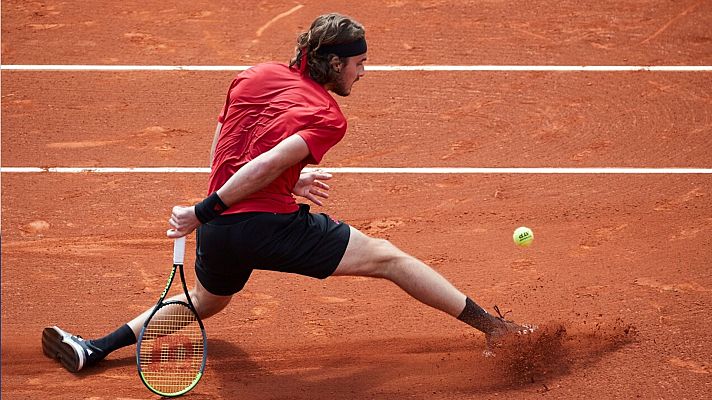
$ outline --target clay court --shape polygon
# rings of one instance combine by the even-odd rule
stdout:
[[[501,173],[335,173],[330,198],[321,209],[373,236],[384,238],[431,265],[488,310],[497,305],[515,320],[539,324],[538,334],[489,358],[483,357],[484,336],[458,321],[418,303],[389,282],[362,278],[311,279],[259,270],[223,313],[205,321],[209,342],[207,373],[187,399],[358,399],[633,398],[698,399],[712,397],[712,272],[712,72],[706,71],[368,71],[349,97],[338,99],[349,122],[347,137],[325,157],[322,167],[697,168],[706,173],[601,174]],[[2,0],[2,65],[100,65],[231,66],[290,60],[296,36],[319,14],[336,10],[356,18],[367,28],[369,66],[476,65],[573,66],[712,66],[712,0],[599,2],[421,1],[310,2],[274,1],[245,2],[179,1],[68,2]],[[9,399],[154,399],[137,378],[134,347],[118,350],[98,366],[73,375],[41,353],[41,329],[52,324],[88,338],[106,334],[156,302],[170,268],[172,243],[164,236],[172,205],[196,203],[206,195],[208,173],[190,173],[2,172],[2,397]],[[211,140],[228,85],[237,71],[64,71],[3,68],[2,75],[2,167],[207,167]],[[529,249],[516,248],[510,235],[521,224],[533,228],[536,239]],[[192,266],[195,234],[190,234],[186,266]]]

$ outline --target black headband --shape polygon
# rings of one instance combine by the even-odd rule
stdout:
[[[367,44],[365,38],[362,38],[352,42],[321,46],[317,49],[317,53],[323,55],[334,54],[340,57],[350,57],[366,53],[367,51]]]

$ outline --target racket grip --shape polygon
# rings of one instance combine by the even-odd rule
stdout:
[[[186,241],[186,237],[185,236],[175,239],[174,243],[174,247],[173,264],[183,264],[184,260]]]

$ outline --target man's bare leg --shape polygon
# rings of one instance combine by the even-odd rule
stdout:
[[[488,341],[512,332],[519,333],[530,333],[534,328],[530,326],[516,324],[490,314],[461,292],[440,274],[419,260],[403,252],[386,240],[371,238],[351,226],[351,236],[345,253],[333,276],[366,276],[387,279],[393,282],[413,297],[423,303],[453,316],[486,334]]]

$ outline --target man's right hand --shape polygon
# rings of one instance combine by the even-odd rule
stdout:
[[[169,223],[172,229],[167,232],[167,236],[174,239],[187,235],[197,228],[201,224],[196,216],[194,206],[185,207],[183,206],[175,206],[172,210],[172,214]]]

